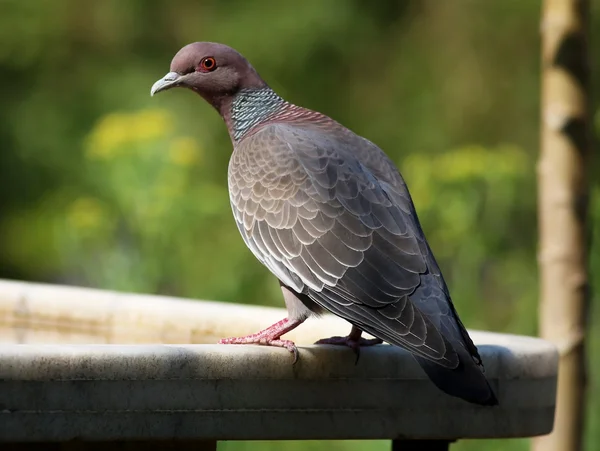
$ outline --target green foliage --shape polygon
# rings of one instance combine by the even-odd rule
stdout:
[[[453,289],[453,296],[458,309],[471,327],[487,328],[535,334],[535,272],[527,269],[535,266],[530,244],[535,240],[533,229],[525,230],[515,237],[515,222],[525,220],[530,224],[535,221],[533,198],[523,198],[523,192],[531,192],[535,182],[532,177],[533,165],[531,159],[523,149],[514,146],[502,145],[493,148],[471,145],[433,155],[418,153],[410,154],[400,165],[405,175],[429,241],[444,269],[445,275]]]
[[[308,0],[300,3],[271,0],[179,0],[82,2],[78,0],[44,1],[0,0],[0,97],[0,276],[240,302],[282,305],[276,282],[243,245],[230,213],[225,175],[232,146],[219,116],[190,92],[175,90],[151,99],[148,92],[153,82],[167,72],[172,55],[186,43],[198,40],[223,41],[244,53],[274,89],[289,100],[327,114],[380,145],[399,166],[411,190],[424,229],[442,267],[458,310],[469,328],[536,334],[537,289],[535,164],[538,145],[539,73],[539,1],[499,0],[489,2],[424,0],[412,1]],[[590,349],[590,412],[587,437],[590,444],[600,441],[600,400],[596,379],[600,373],[598,313],[594,308]],[[323,449],[370,450],[389,449],[385,442],[296,443],[226,442],[221,449]],[[527,450],[527,440],[458,443],[453,450]],[[600,228],[594,225],[591,266],[595,286],[600,266]],[[596,185],[590,211],[596,221],[600,215],[600,194]],[[593,15],[594,30],[600,26],[598,14]],[[600,133],[600,113],[594,122]]]

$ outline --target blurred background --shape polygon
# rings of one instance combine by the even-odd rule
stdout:
[[[398,165],[411,190],[428,239],[442,267],[460,315],[469,328],[535,335],[537,331],[537,266],[536,163],[539,141],[540,2],[536,0],[443,1],[435,0],[306,0],[302,2],[255,0],[126,0],[81,1],[0,0],[0,277],[245,303],[283,306],[277,282],[253,257],[240,238],[230,211],[225,175],[232,145],[219,116],[190,91],[178,90],[150,99],[150,86],[167,72],[172,56],[186,43],[201,40],[224,42],[243,53],[277,92],[291,102],[323,112],[381,146]],[[598,309],[591,308],[589,412],[585,435],[590,450],[600,441],[600,393],[600,333]],[[390,442],[224,442],[220,450],[385,450]],[[600,276],[600,196],[597,176],[592,195],[592,286]],[[528,450],[528,440],[460,442],[452,450]],[[592,55],[599,54],[600,0],[593,0]],[[592,82],[596,86],[600,75],[596,58]],[[595,113],[595,129],[600,133],[600,112]],[[594,111],[598,111],[600,94],[595,90]]]

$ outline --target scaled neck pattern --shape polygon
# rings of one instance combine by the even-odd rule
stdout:
[[[231,114],[230,119],[233,138],[236,141],[240,139],[249,131],[254,127],[268,119],[274,115],[287,105],[287,102],[278,95],[269,87],[264,88],[244,89],[240,90],[233,100],[231,108]]]

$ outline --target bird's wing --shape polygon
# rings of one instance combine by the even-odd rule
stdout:
[[[356,146],[369,145],[357,136],[354,144],[347,133],[338,139],[335,135],[288,124],[275,124],[265,128],[238,144],[230,162],[229,179],[232,209],[242,237],[255,256],[283,282],[298,292],[305,292],[320,305],[383,340],[406,348],[415,354],[451,369],[459,366],[459,358],[450,342],[457,331],[456,320],[442,278],[431,267],[430,253],[408,193],[399,174],[377,174],[378,170],[388,164],[377,159],[379,166],[371,169],[365,165]],[[374,152],[384,154],[372,144]]]

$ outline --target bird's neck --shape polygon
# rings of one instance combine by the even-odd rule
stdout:
[[[262,87],[258,88],[241,89],[231,100],[227,105],[223,105],[221,113],[224,118],[233,142],[238,141],[258,126],[279,113],[289,105],[287,102],[278,95],[269,87]]]

